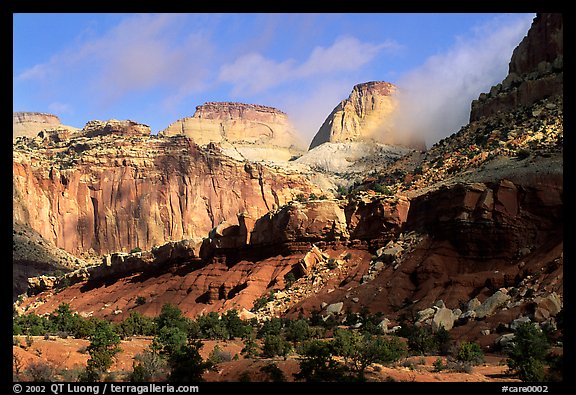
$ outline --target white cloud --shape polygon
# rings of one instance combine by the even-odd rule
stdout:
[[[209,40],[200,33],[189,35],[183,41],[180,37],[186,21],[184,15],[175,14],[140,14],[125,18],[117,25],[99,37],[77,40],[74,45],[56,54],[47,62],[35,65],[19,74],[16,79],[40,82],[65,82],[73,78],[85,81],[85,85],[75,87],[99,102],[110,104],[128,94],[154,88],[167,89],[179,92],[180,87],[185,86],[190,90],[199,89],[203,86],[205,76],[210,68],[209,64],[210,58],[213,54],[213,47]]]
[[[58,102],[53,102],[48,105],[48,109],[52,112],[57,115],[70,114],[73,112],[71,107],[69,104]]]
[[[327,74],[357,70],[371,61],[384,49],[395,50],[400,46],[391,40],[378,44],[364,43],[353,37],[339,37],[330,47],[317,47],[312,50],[308,58],[299,65],[293,58],[282,61],[271,60],[258,53],[251,53],[238,57],[234,62],[221,66],[219,80],[233,84],[233,94],[241,92],[251,94],[261,92],[289,81],[293,81],[318,76],[325,78]]]
[[[455,45],[446,52],[428,58],[423,65],[403,75],[397,82],[399,89],[400,110],[397,119],[397,128],[404,133],[415,133],[425,138],[428,146],[457,131],[462,126],[468,123],[471,101],[477,98],[480,93],[488,91],[492,85],[499,83],[507,74],[508,66],[513,50],[520,42],[529,29],[533,16],[518,16],[496,27],[493,22],[473,29],[474,35],[470,38],[457,37]]]

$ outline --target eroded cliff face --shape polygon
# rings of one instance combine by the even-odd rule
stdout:
[[[505,112],[523,106],[528,106],[542,99],[563,95],[563,19],[562,14],[542,13],[535,18],[529,31],[522,41],[514,50],[509,66],[509,74],[501,83],[493,87],[490,92],[481,94],[478,100],[473,101],[471,107],[470,122],[478,120],[482,117],[490,116],[500,112]]]
[[[236,221],[238,212],[257,217],[292,200],[298,194],[323,193],[303,175],[273,170],[263,165],[237,161],[221,154],[217,146],[201,148],[183,135],[163,138],[148,136],[149,128],[127,121],[119,127],[116,121],[97,124],[92,122],[76,137],[59,142],[37,138],[14,149],[13,168],[14,222],[28,226],[56,245],[72,253],[91,252],[98,254],[119,251],[125,252],[137,247],[144,249],[170,241],[205,236],[213,227],[226,220]]]
[[[355,85],[349,97],[338,104],[324,122],[310,144],[310,150],[326,142],[376,141],[384,144],[404,146],[414,148],[423,148],[423,143],[411,140],[405,136],[395,134],[391,117],[397,106],[397,101],[394,95],[398,87],[390,83],[381,81],[373,81]]]
[[[35,137],[41,130],[49,128],[58,128],[72,131],[78,129],[62,125],[58,116],[51,114],[36,112],[13,112],[13,139],[22,136],[31,137]]]
[[[159,134],[167,136],[178,135],[186,135],[199,145],[205,145],[211,143],[229,143],[244,157],[251,160],[274,159],[286,160],[302,152],[303,144],[294,128],[285,113],[272,107],[232,102],[209,102],[196,107],[195,115],[176,121]]]

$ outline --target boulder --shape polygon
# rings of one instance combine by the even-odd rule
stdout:
[[[530,323],[531,321],[529,317],[525,316],[523,316],[512,321],[509,326],[511,330],[516,331],[517,328],[521,325],[525,323]]]
[[[431,318],[435,315],[436,311],[435,309],[431,308],[426,308],[428,309],[421,310],[417,312],[417,322],[422,322],[427,320]]]
[[[326,308],[326,312],[330,314],[335,315],[341,314],[344,305],[343,302],[337,302],[339,303],[334,303],[327,306]]]
[[[554,292],[545,297],[538,297],[533,300],[536,304],[536,309],[534,315],[535,321],[542,322],[548,319],[548,318],[556,316],[562,309],[562,303],[558,295]]]
[[[441,307],[434,315],[432,322],[432,329],[434,332],[438,331],[442,327],[448,331],[453,328],[454,322],[457,317],[453,314],[452,310],[444,307]]]
[[[503,306],[510,300],[510,296],[506,294],[499,290],[494,293],[493,295],[488,298],[478,307],[474,310],[476,314],[476,318],[483,318],[487,316],[491,315],[495,313],[497,309]]]

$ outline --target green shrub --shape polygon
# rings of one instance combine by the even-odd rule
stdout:
[[[254,358],[259,355],[257,354],[259,353],[258,346],[256,342],[252,337],[248,337],[244,342],[244,346],[242,350],[241,349],[241,354],[246,356],[248,358]]]
[[[260,371],[267,374],[270,381],[275,382],[282,382],[286,381],[286,378],[282,370],[274,363],[270,363],[260,368]]]
[[[456,352],[456,360],[463,362],[469,363],[473,365],[477,365],[483,362],[484,358],[484,354],[478,344],[474,342],[461,342]]]
[[[545,376],[545,362],[550,349],[550,345],[546,336],[542,331],[531,323],[527,322],[522,324],[516,329],[513,346],[511,349],[507,363],[510,370],[518,375],[522,381],[530,381],[539,382],[544,380]]]
[[[165,327],[174,327],[179,329],[183,332],[187,334],[189,326],[189,320],[183,315],[181,310],[178,307],[171,304],[163,304],[160,315],[155,319],[157,330],[159,330]]]
[[[310,327],[307,321],[303,319],[298,319],[300,320],[290,321],[286,329],[286,339],[295,343],[310,339]]]
[[[239,318],[238,312],[234,308],[226,312],[221,318],[224,323],[227,330],[231,338],[244,338],[248,336],[252,333],[252,326],[248,323]]]
[[[144,305],[146,302],[146,298],[142,296],[137,296],[135,302],[135,303],[137,306]]]
[[[280,335],[267,335],[264,337],[264,341],[262,349],[262,356],[265,358],[270,358],[276,356],[280,356],[285,357],[291,352],[292,348],[291,344],[287,341]]]
[[[530,150],[524,148],[519,150],[516,153],[516,155],[519,160],[523,160],[529,157],[530,155]]]
[[[344,365],[337,361],[334,357],[332,342],[314,339],[305,342],[301,344],[298,351],[301,356],[299,364],[301,370],[293,376],[299,380],[304,380],[308,382],[339,381],[346,380],[347,376],[346,373],[347,371]]]
[[[87,363],[86,374],[86,378],[92,381],[92,379],[98,379],[114,362],[115,355],[121,351],[120,346],[120,337],[114,331],[113,325],[106,321],[100,320],[95,325],[94,332],[91,337],[89,346],[87,348],[90,357]]]
[[[133,248],[130,252],[130,254],[139,253],[137,252],[142,252],[142,249],[140,247],[137,247]]]
[[[208,339],[219,339],[226,340],[230,338],[230,334],[226,326],[226,322],[220,319],[220,316],[215,312],[210,312],[207,314],[199,316],[196,321],[199,325],[202,337]]]

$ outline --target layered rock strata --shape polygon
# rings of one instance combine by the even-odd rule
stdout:
[[[41,130],[48,129],[62,129],[71,132],[78,129],[68,126],[62,125],[58,116],[51,114],[36,112],[14,112],[13,115],[13,141],[18,137],[22,136],[34,138]]]
[[[159,134],[167,136],[183,134],[189,137],[198,145],[205,145],[211,143],[231,143],[236,150],[244,157],[251,160],[268,159],[280,159],[287,160],[296,155],[301,154],[303,146],[296,131],[285,113],[272,107],[232,102],[209,102],[196,107],[196,111],[192,117],[187,117],[171,124]]]
[[[127,252],[135,248],[149,249],[169,241],[205,236],[209,230],[225,220],[236,221],[237,214],[242,213],[258,218],[267,212],[285,204],[299,194],[324,193],[309,181],[305,175],[269,168],[264,165],[233,160],[222,154],[216,146],[199,147],[183,135],[163,138],[148,136],[149,128],[129,121],[90,122],[81,134],[67,140],[40,145],[38,138],[14,149],[13,182],[14,222],[26,225],[57,246],[73,253],[90,252],[98,254],[122,251]]]
[[[420,149],[424,147],[423,142],[413,141],[406,136],[399,136],[394,130],[392,116],[397,106],[397,101],[394,95],[397,89],[395,85],[387,82],[373,81],[355,85],[349,97],[338,104],[324,122],[310,144],[310,150],[324,143],[329,142],[377,141],[383,144],[396,145]]]
[[[509,66],[508,76],[499,84],[493,86],[490,92],[481,94],[478,100],[473,101],[471,107],[470,122],[478,120],[482,117],[490,116],[498,112],[505,112],[523,106],[528,106],[542,99],[563,95],[563,14],[541,13],[534,20],[528,33],[514,51]]]

